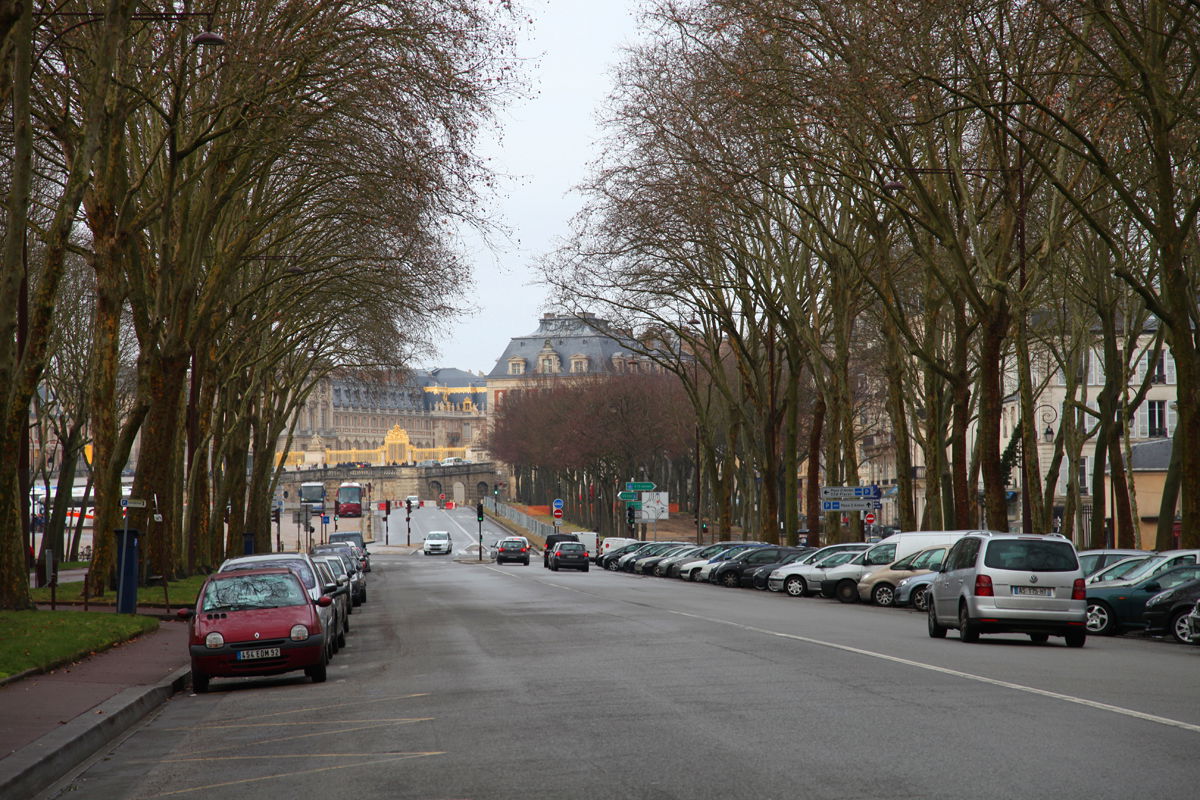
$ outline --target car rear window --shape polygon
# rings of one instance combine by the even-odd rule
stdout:
[[[571,551],[578,552],[584,549],[582,544],[574,543],[560,543],[559,548],[560,552],[567,551]]]
[[[988,568],[1037,572],[1060,572],[1073,571],[1079,568],[1075,550],[1069,542],[1062,541],[1000,540],[990,542],[985,553],[984,563]]]
[[[234,610],[256,608],[272,608],[307,604],[308,600],[303,589],[293,575],[284,574],[252,575],[215,578],[205,588],[200,611],[205,613],[220,610]]]

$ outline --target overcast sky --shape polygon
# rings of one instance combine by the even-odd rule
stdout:
[[[540,57],[529,65],[530,99],[502,108],[499,119],[505,130],[503,142],[483,142],[484,154],[494,159],[497,171],[513,176],[502,192],[496,216],[513,231],[515,245],[497,242],[498,252],[490,252],[471,238],[467,244],[475,270],[476,292],[469,300],[479,311],[454,320],[438,356],[420,366],[490,372],[511,337],[533,333],[542,314],[548,312],[545,289],[537,284],[533,264],[567,234],[569,221],[581,205],[581,198],[570,190],[587,176],[587,167],[599,151],[596,113],[610,90],[610,68],[619,61],[621,46],[635,40],[637,0],[524,0],[534,24],[519,48],[524,57]]]

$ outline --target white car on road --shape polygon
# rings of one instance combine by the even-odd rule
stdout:
[[[441,554],[451,554],[452,550],[452,545],[449,532],[445,531],[430,531],[425,538],[423,548],[424,555]]]

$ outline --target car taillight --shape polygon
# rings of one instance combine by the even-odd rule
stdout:
[[[521,553],[527,552],[527,548],[523,547],[522,547],[520,551]]]
[[[1073,582],[1072,600],[1086,600],[1086,590],[1085,579],[1079,578]]]
[[[976,577],[974,594],[977,596],[994,596],[992,580],[988,575],[977,575]]]

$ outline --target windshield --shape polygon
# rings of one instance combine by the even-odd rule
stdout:
[[[229,611],[303,605],[309,602],[302,587],[294,575],[288,574],[233,576],[214,579],[205,588],[201,608],[201,612]]]
[[[842,564],[847,562],[859,555],[857,551],[843,551],[829,555],[818,563],[817,566],[825,568]]]
[[[1146,556],[1134,556],[1124,559],[1098,571],[1092,577],[1095,582],[1117,579],[1125,576],[1135,568],[1152,557],[1148,555]]]
[[[1123,579],[1136,581],[1151,574],[1169,560],[1169,556],[1156,556],[1147,559],[1131,569],[1122,576]]]
[[[449,538],[447,533],[443,532],[430,532],[426,538],[430,540],[445,540]]]
[[[240,563],[234,563],[223,566],[221,571],[226,572],[278,568],[286,568],[297,574],[303,582],[306,588],[311,589],[316,588],[316,580],[309,563],[305,560],[290,558],[274,558]]]

